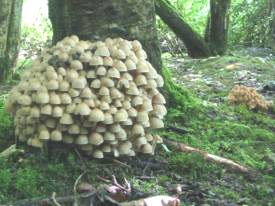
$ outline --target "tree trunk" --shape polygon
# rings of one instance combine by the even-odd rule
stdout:
[[[188,51],[188,53],[191,57],[196,58],[207,57],[211,56],[211,53],[209,48],[201,36],[192,29],[184,20],[180,13],[176,11],[176,9],[166,0],[156,0],[155,4],[157,13],[160,17],[173,31],[184,43]]]
[[[270,24],[270,42],[268,46],[269,46],[273,49],[275,49],[275,0],[269,0],[269,13],[271,21]]]
[[[3,81],[7,76],[11,68],[15,66],[19,50],[20,33],[22,8],[23,0],[0,0],[0,56],[0,81]]]
[[[207,28],[205,34],[205,39],[208,43],[210,47],[212,54],[217,55],[222,55],[226,52],[227,46],[228,27],[229,25],[229,9],[231,1],[232,0],[210,0],[210,16],[208,20]]]
[[[112,0],[107,1],[97,0],[61,0],[57,1],[53,0],[49,0],[49,16],[52,23],[54,36],[53,41],[55,43],[63,38],[63,37],[74,34],[78,35],[81,39],[92,40],[103,40],[108,37],[121,37],[130,40],[138,39],[142,43],[148,55],[150,61],[156,69],[161,69],[161,56],[157,34],[156,25],[154,2],[153,0]]]

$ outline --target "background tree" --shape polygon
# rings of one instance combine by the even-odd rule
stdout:
[[[172,5],[168,0],[156,0],[156,9],[157,13],[160,17],[175,33],[180,39],[184,42],[190,56],[197,58],[204,57],[208,57],[214,55],[222,55],[225,53],[227,45],[227,37],[228,31],[229,17],[228,13],[230,4],[230,0],[210,0],[210,12],[208,24],[205,35],[205,42],[203,39],[197,32],[195,32],[189,24],[185,22],[184,17]]]
[[[22,8],[23,0],[0,0],[0,56],[0,81],[4,80],[7,76],[11,68],[15,66],[16,60],[18,55],[20,35],[21,19]]]
[[[49,15],[53,28],[53,37],[54,43],[66,36],[73,34],[78,35],[81,39],[98,40],[102,40],[108,37],[122,37],[130,40],[137,39],[142,43],[148,55],[150,61],[157,69],[161,68],[161,56],[157,34],[156,25],[155,9],[153,0],[145,0],[141,1],[131,0],[114,0],[110,1],[92,0],[93,1],[85,0],[63,0],[57,1],[53,0],[49,0]]]
[[[207,43],[208,43],[211,50],[212,54],[217,55],[222,55],[226,52],[228,35],[229,19],[229,9],[231,2],[231,0],[210,0],[210,14],[209,16],[205,34],[205,39]]]

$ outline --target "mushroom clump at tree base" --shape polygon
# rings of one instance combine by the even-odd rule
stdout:
[[[157,88],[163,86],[163,79],[147,60],[147,55],[138,41],[128,41],[120,38],[114,39],[108,38],[104,41],[93,42],[80,40],[76,35],[64,39],[51,48],[45,49],[42,53],[33,63],[32,67],[23,74],[21,82],[12,90],[7,102],[7,110],[14,115],[15,134],[19,141],[25,142],[29,145],[36,147],[41,147],[49,141],[78,145],[80,149],[96,158],[103,158],[105,153],[110,153],[117,157],[121,155],[133,156],[138,152],[149,154],[154,154],[154,142],[160,138],[155,137],[150,133],[152,129],[158,129],[164,126],[162,119],[166,113],[165,100]]]

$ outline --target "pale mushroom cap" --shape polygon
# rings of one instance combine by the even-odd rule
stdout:
[[[140,111],[142,112],[138,112],[137,119],[136,117],[137,122],[148,122],[149,120],[149,116],[147,111]]]
[[[86,135],[79,135],[76,140],[76,144],[81,145],[85,145],[89,143],[88,138]]]
[[[109,104],[107,102],[101,101],[100,108],[101,110],[106,111],[104,110],[109,110],[110,108]]]
[[[69,126],[68,129],[68,133],[71,134],[79,134],[80,132],[80,128],[77,124],[73,124]]]
[[[62,107],[58,106],[55,106],[53,109],[52,113],[53,117],[61,117],[63,115],[63,111]]]
[[[35,139],[28,139],[31,140],[31,144],[30,142],[31,146],[39,148],[42,148],[43,146],[43,142],[37,138],[33,138]]]
[[[98,79],[96,79],[92,81],[90,85],[91,88],[93,88],[97,89],[101,87],[101,81]]]
[[[107,73],[107,77],[112,78],[120,78],[120,73],[116,68],[112,68],[108,70]]]
[[[78,72],[74,70],[68,70],[67,72],[66,79],[70,82],[74,81],[73,80],[78,78],[79,76]]]
[[[150,71],[149,67],[147,63],[147,61],[144,61],[140,60],[139,62],[138,60],[137,67],[137,72],[140,73],[148,73]]]
[[[132,134],[135,135],[144,135],[145,134],[143,126],[140,124],[134,124],[132,130]]]
[[[71,96],[69,94],[65,93],[64,93],[60,95],[61,104],[67,104],[65,105],[70,104],[72,103],[72,101]]]
[[[116,139],[120,140],[124,141],[122,140],[127,140],[127,134],[125,130],[121,128],[122,129],[120,129],[115,133],[116,135]]]
[[[74,114],[78,115],[85,116],[90,114],[91,110],[87,104],[83,103],[79,103],[78,105],[77,103]]]
[[[51,105],[47,104],[47,105],[42,106],[40,110],[40,112],[41,114],[50,115],[52,114],[52,109]]]
[[[126,66],[122,61],[116,60],[115,60],[113,65],[118,71],[122,72],[126,72],[127,71],[127,67]]]
[[[109,67],[113,66],[113,59],[110,57],[105,57],[104,56],[103,61],[104,66],[111,66]]]
[[[25,105],[31,105],[32,101],[32,98],[30,96],[26,95],[21,95],[19,99],[18,100],[18,104]]]
[[[42,140],[49,140],[50,138],[50,134],[48,130],[46,129],[44,129],[39,132],[39,137],[38,138]]]
[[[55,128],[56,126],[56,122],[57,124],[56,119],[50,118],[46,120],[45,125],[49,128]]]
[[[112,133],[107,131],[107,132],[104,133],[104,140],[107,141],[111,141],[116,139],[115,135]]]
[[[95,55],[99,56],[108,57],[110,56],[110,53],[108,47],[101,45],[103,46],[100,46],[96,49],[95,54]]]
[[[110,127],[110,131],[114,133],[116,133],[120,131],[121,130],[123,129],[121,128],[120,124],[116,123],[112,124]]]
[[[89,137],[89,143],[95,145],[99,145],[103,143],[104,141],[103,136],[99,133],[93,132]]]
[[[150,121],[151,128],[156,129],[163,128],[164,126],[164,124],[162,120],[156,117],[152,117],[151,116]]]
[[[105,125],[101,124],[97,124],[95,130],[97,132],[102,133],[106,132],[107,129]]]
[[[136,139],[134,144],[135,144],[136,147],[139,148],[143,145],[147,144],[147,139],[144,137],[140,137]]]
[[[71,115],[66,113],[64,113],[60,119],[60,124],[69,125],[69,124],[73,124],[73,119]]]
[[[47,81],[47,85],[46,85],[48,90],[58,90],[59,88],[59,84],[57,80],[54,79],[50,80],[48,83]]]
[[[93,70],[89,71],[88,71],[86,75],[87,78],[90,79],[96,78],[96,72]]]
[[[78,70],[82,70],[83,68],[83,67],[82,63],[78,60],[75,60],[71,61],[70,65],[71,69]]]
[[[63,142],[68,144],[72,144],[74,141],[74,137],[69,135],[65,135],[63,138]]]
[[[147,154],[152,154],[154,152],[153,148],[151,144],[148,143],[144,145],[141,147],[141,152]]]
[[[130,108],[128,111],[129,118],[130,117],[136,117],[138,112],[137,111],[135,108]]]
[[[113,80],[109,78],[105,77],[101,78],[101,85],[107,87],[114,87],[114,85],[115,85]]]
[[[130,151],[131,148],[127,142],[123,143],[121,143],[118,148],[119,154],[122,155],[126,155],[131,152]]]
[[[68,92],[68,94],[72,97],[78,97],[80,95],[80,91],[76,89],[70,88]]]
[[[134,70],[136,70],[136,65],[134,61],[129,58],[125,61],[125,64],[127,68],[129,71]]]
[[[102,151],[105,153],[110,153],[111,151],[111,146],[109,145],[105,145],[102,147]]]
[[[59,91],[66,92],[69,90],[70,86],[70,84],[66,81],[64,80],[60,82],[59,85]]]
[[[126,110],[125,109],[121,109],[117,111],[114,115],[114,121],[116,122],[120,122],[127,121],[128,117],[128,114]]]
[[[102,57],[98,56],[92,56],[90,61],[89,64],[93,66],[103,65],[103,61]]]
[[[73,80],[72,83],[72,88],[77,89],[81,89],[85,88],[85,87],[87,83],[87,81],[85,77],[80,77],[78,78]]]
[[[153,97],[152,102],[152,103],[157,104],[165,104],[166,102],[166,101],[163,95],[159,93],[158,93]]]
[[[147,81],[145,76],[141,74],[137,75],[135,78],[135,82],[137,86],[147,85]]]
[[[61,104],[61,100],[59,96],[60,95],[58,95],[55,93],[51,93],[50,96],[50,102],[48,103],[55,105],[57,105]]]
[[[62,133],[61,132],[57,130],[53,130],[51,133],[51,140],[54,141],[62,141]]]
[[[68,104],[66,107],[65,112],[66,110],[66,113],[70,114],[74,113],[74,112],[76,105],[75,103],[71,103],[73,104]]]
[[[95,108],[96,109],[91,110],[89,117],[89,121],[94,122],[99,122],[104,121],[104,119],[105,117],[103,112],[99,109]]]
[[[49,94],[44,92],[41,92],[36,94],[36,98],[35,98],[37,103],[40,104],[46,104],[50,102],[50,98]]]
[[[31,107],[30,116],[34,118],[39,118],[40,116],[40,111],[38,107],[33,107],[32,109]]]
[[[110,92],[108,88],[106,87],[101,87],[99,91],[99,95],[104,96],[109,96],[110,94]]]
[[[104,157],[104,155],[102,151],[100,150],[95,150],[93,153],[93,157],[99,159],[105,158]]]
[[[105,76],[105,75],[107,72],[106,68],[103,66],[99,66],[101,67],[98,67],[96,71],[96,75],[101,76]]]
[[[139,95],[139,91],[135,83],[132,82],[131,84],[130,82],[129,89],[127,89],[126,93],[130,95]]]

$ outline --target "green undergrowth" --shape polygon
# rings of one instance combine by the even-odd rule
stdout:
[[[54,191],[59,195],[68,195],[73,193],[73,188],[74,182],[81,173],[80,164],[77,156],[72,153],[67,153],[66,157],[57,157],[51,160],[43,157],[40,151],[32,150],[32,153],[25,156],[15,155],[7,160],[0,163],[0,203],[12,202],[23,199],[38,198],[43,198],[51,196]],[[93,174],[92,169],[90,174]]]
[[[163,73],[165,80],[165,88],[168,95],[168,101],[169,109],[165,120],[167,128],[159,132],[162,137],[176,140],[193,147],[199,148],[213,154],[231,159],[252,169],[261,173],[261,178],[257,181],[253,183],[249,182],[245,178],[235,177],[235,181],[239,181],[239,183],[246,191],[246,195],[250,201],[255,201],[254,205],[259,205],[266,204],[274,200],[270,196],[275,188],[275,152],[275,117],[266,113],[251,111],[244,106],[231,106],[226,103],[221,103],[217,105],[209,104],[205,106],[201,100],[183,88],[175,84],[172,80],[168,69],[164,68]],[[223,167],[205,161],[202,157],[195,154],[181,154],[173,152],[164,156],[169,159],[170,168],[180,174],[185,175],[191,179],[196,180],[214,179],[223,177],[226,171]],[[227,198],[236,200],[244,195],[229,187],[225,190],[222,185],[215,187],[215,192],[221,193]],[[175,132],[169,129],[169,125],[179,128],[184,129],[184,132]],[[265,198],[268,202],[264,202]]]
[[[7,96],[8,95],[4,95],[0,96],[0,151],[6,147],[4,146],[8,143],[6,142],[10,142],[10,139],[9,139],[12,128],[12,119],[10,114],[6,112],[5,107],[5,100]]]

